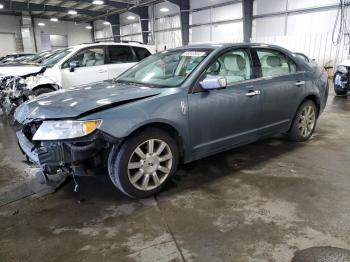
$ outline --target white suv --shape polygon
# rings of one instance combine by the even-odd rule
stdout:
[[[84,44],[59,50],[52,51],[52,55],[46,56],[46,58],[38,64],[32,63],[26,63],[8,66],[0,66],[0,74],[10,76],[18,76],[23,78],[28,90],[34,91],[35,95],[39,95],[48,92],[63,88],[70,88],[101,81],[111,79],[116,77],[141,60],[153,53],[149,46],[133,43],[113,43],[107,42],[105,43]]]

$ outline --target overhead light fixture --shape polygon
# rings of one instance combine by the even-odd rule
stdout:
[[[55,17],[51,18],[50,17],[50,21],[54,22],[58,22],[58,18],[53,18]]]
[[[74,10],[70,10],[69,9],[68,14],[73,15],[77,15],[77,11]]]
[[[4,9],[4,5],[2,4],[0,4],[0,9]]]
[[[169,8],[165,7],[163,7],[158,10],[161,12],[169,12]]]
[[[45,23],[40,22],[39,21],[38,26],[43,27],[45,26]]]
[[[110,22],[106,21],[104,21],[103,24],[106,25],[110,25]]]
[[[126,17],[128,18],[126,19],[131,20],[135,20],[136,18],[136,17],[131,15]]]
[[[93,29],[92,28],[92,26],[86,26],[85,28],[89,30]]]
[[[91,3],[97,5],[103,5],[104,3],[104,1],[100,0],[95,0]]]

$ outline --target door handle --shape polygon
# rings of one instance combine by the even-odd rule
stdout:
[[[305,81],[298,81],[294,84],[297,86],[300,86],[305,84]]]
[[[251,91],[245,94],[246,96],[251,97],[255,96],[256,95],[260,95],[261,91],[260,93],[260,90],[255,90],[257,91]]]

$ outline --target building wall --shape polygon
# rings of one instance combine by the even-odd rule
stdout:
[[[70,46],[85,43],[92,43],[92,36],[91,31],[85,28],[88,24],[76,24],[73,22],[66,21],[52,22],[46,19],[40,19],[34,18],[34,31],[36,38],[36,43],[38,51],[42,51],[46,49],[42,44],[43,35],[47,35],[66,36],[67,38],[67,42],[68,46]],[[45,27],[39,27],[38,25],[39,21],[45,23]]]
[[[268,0],[254,0],[254,15],[252,33],[252,42],[259,42],[280,45],[294,52],[301,52],[316,60],[320,66],[335,66],[349,54],[348,38],[344,39],[338,44],[334,44],[332,33],[337,13],[338,0]]]
[[[192,10],[198,10],[191,13],[190,16],[190,43],[211,42],[241,42],[243,38],[242,6],[242,3],[232,3],[232,1],[223,0],[217,1],[206,0],[202,1],[191,0],[190,4]]]
[[[3,15],[1,16],[0,17],[1,20],[0,25],[0,56],[8,54],[8,53],[19,52],[23,51],[23,46],[21,42],[21,32],[20,27],[21,21],[21,17],[17,16],[7,16]]]
[[[154,32],[154,35],[150,35],[150,39],[152,43],[156,46],[156,50],[160,51],[166,49],[174,48],[182,45],[181,24],[180,14],[180,10],[179,6],[166,1],[155,5],[149,9],[150,14],[151,18],[154,13],[154,19],[150,23],[150,28],[153,28]],[[170,10],[167,12],[161,12],[160,9],[165,7]]]
[[[297,10],[337,5],[340,2],[337,0],[273,0],[254,0],[253,16],[264,16],[253,19],[253,37],[258,37],[282,35],[294,35],[312,33],[328,32],[332,31],[335,20],[337,9],[335,8],[324,10],[315,11],[311,10],[298,13],[294,13],[277,15],[272,15],[279,12],[292,11],[299,11]]]
[[[94,28],[95,32],[94,33],[95,37],[95,41],[112,41],[113,39],[113,37],[111,25],[104,25],[103,22],[105,21],[101,20],[99,20],[94,22]]]
[[[143,41],[142,36],[142,32],[141,28],[140,17],[139,16],[135,14],[130,12],[127,12],[120,15],[120,22],[121,28],[120,26],[121,36],[121,40],[124,41],[132,41],[141,42]],[[128,16],[132,16],[136,18],[134,20],[130,20],[126,17],[130,17]]]

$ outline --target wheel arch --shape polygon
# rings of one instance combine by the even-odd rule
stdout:
[[[57,84],[56,87],[52,84],[41,84],[37,86],[36,86],[31,90],[34,91],[35,91],[42,88],[48,88],[53,90],[51,91],[57,91],[58,89]]]
[[[316,95],[314,94],[310,94],[304,98],[299,105],[297,111],[299,108],[305,101],[310,100],[314,102],[316,106],[317,112],[317,118],[320,114],[321,104],[320,98]]]
[[[132,136],[141,132],[147,129],[148,128],[156,128],[161,130],[169,134],[175,141],[177,145],[179,150],[180,158],[182,161],[185,154],[185,145],[184,140],[179,130],[169,123],[161,122],[149,122],[151,123],[146,123],[140,126],[139,126],[131,131],[129,133],[125,138]]]

